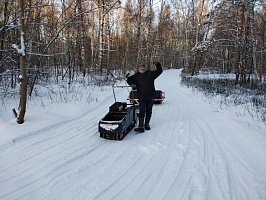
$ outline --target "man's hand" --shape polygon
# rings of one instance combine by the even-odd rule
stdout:
[[[133,90],[137,89],[136,85],[134,84],[132,84],[130,85]]]

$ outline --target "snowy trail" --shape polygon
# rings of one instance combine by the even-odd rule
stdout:
[[[248,129],[248,125],[240,124],[233,120],[223,111],[205,102],[180,85],[179,70],[166,70],[156,81],[157,88],[165,92],[166,98],[163,104],[154,106],[151,124],[151,130],[141,134],[137,134],[132,131],[121,141],[106,140],[99,137],[98,128],[98,122],[107,112],[114,100],[111,91],[107,96],[97,107],[88,105],[88,110],[80,116],[76,116],[70,120],[34,131],[17,138],[13,141],[0,146],[0,199],[7,200],[68,199],[91,199],[152,200],[171,199],[184,200],[204,200],[208,199],[225,200],[235,199],[244,200],[266,200],[266,153],[265,128],[257,131],[254,127]],[[117,100],[124,101],[129,93],[126,89],[116,89]]]

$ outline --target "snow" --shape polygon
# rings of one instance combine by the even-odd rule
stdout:
[[[25,46],[24,35],[26,34],[23,32],[21,32],[21,48],[19,48],[19,46],[15,44],[12,45],[13,48],[17,50],[18,54],[22,55],[20,56],[25,56],[26,55],[25,50],[26,49]]]
[[[112,122],[112,121],[107,122],[111,124],[100,124],[100,128],[101,127],[106,130],[112,130],[113,131],[119,127],[119,125],[117,124],[113,124],[116,123],[117,123],[117,121],[113,121],[113,123]]]
[[[180,70],[165,70],[161,76],[156,80],[156,88],[164,91],[166,97],[162,104],[154,105],[151,123],[151,130],[137,135],[133,130],[121,141],[107,140],[99,137],[98,123],[108,111],[110,105],[114,104],[114,99],[111,86],[106,86],[99,88],[88,88],[83,92],[95,100],[89,102],[83,98],[78,101],[52,102],[49,97],[35,97],[28,102],[25,123],[20,125],[16,121],[12,115],[11,107],[17,106],[17,100],[1,101],[0,114],[0,200],[6,200],[69,199],[103,200],[110,199],[159,200],[163,199],[190,200],[205,200],[209,199],[222,200],[266,200],[266,126],[260,122],[255,120],[238,107],[225,109],[214,102],[209,102],[202,94],[193,92],[190,88],[181,85]],[[115,88],[117,101],[126,101],[129,92],[127,88]]]

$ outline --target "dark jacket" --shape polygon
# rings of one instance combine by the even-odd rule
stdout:
[[[138,96],[141,97],[153,95],[155,94],[155,90],[154,81],[162,72],[163,71],[160,63],[158,61],[156,64],[155,62],[156,68],[157,69],[153,71],[147,70],[143,73],[138,72],[133,75],[129,77],[128,76],[127,82],[129,85],[134,84],[135,84],[138,92]]]

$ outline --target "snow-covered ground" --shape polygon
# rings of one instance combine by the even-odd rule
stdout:
[[[141,134],[136,134],[133,130],[121,141],[107,140],[99,137],[98,122],[108,111],[110,105],[114,103],[112,88],[108,87],[88,89],[82,94],[90,96],[91,102],[87,100],[64,103],[50,103],[45,99],[34,99],[29,102],[24,125],[17,124],[10,110],[14,101],[5,102],[0,108],[0,200],[34,200],[43,199],[76,200],[81,199],[90,200],[94,199],[105,200],[113,199],[124,200],[163,200],[266,200],[266,128],[264,124],[255,121],[247,114],[239,115],[241,108],[222,109],[219,105],[211,104],[202,96],[193,94],[191,89],[180,86],[180,70],[165,70],[161,76],[156,81],[156,88],[164,91],[166,95],[163,104],[154,106],[151,124],[151,130]],[[128,94],[127,88],[116,88],[116,97],[118,101],[126,101]]]

